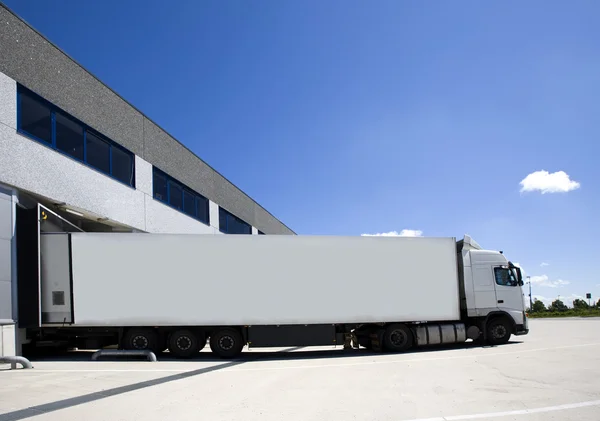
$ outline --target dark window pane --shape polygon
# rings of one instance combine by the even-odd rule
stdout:
[[[55,113],[56,135],[56,148],[61,151],[71,156],[80,160],[83,160],[83,128],[77,123],[59,113]]]
[[[112,175],[117,179],[133,187],[133,159],[132,155],[124,151],[119,148],[113,146],[111,149],[112,157]]]
[[[161,174],[154,170],[153,179],[153,190],[154,198],[163,202],[167,202],[167,181],[165,176]]]
[[[512,270],[505,268],[494,268],[496,282],[498,285],[509,286],[518,286],[518,281],[515,276]]]
[[[49,107],[25,93],[20,93],[20,129],[25,132],[34,136],[50,144],[52,143],[52,132],[51,113]]]
[[[184,196],[183,209],[184,213],[194,217],[196,216],[196,200],[195,195],[190,192],[186,190],[185,189],[183,194]]]
[[[197,218],[201,221],[207,224],[209,224],[209,203],[207,199],[203,197],[197,197]]]
[[[251,234],[251,226],[237,217],[223,209],[219,207],[220,227],[219,225],[220,231],[230,234]]]
[[[265,233],[259,230],[258,233],[260,235],[265,235]]]
[[[227,232],[227,213],[224,209],[220,208],[219,209],[219,227],[220,231],[225,232]]]
[[[228,224],[229,229],[229,233],[234,234],[251,234],[251,226],[238,218],[234,216],[230,216]]]
[[[177,209],[181,210],[183,206],[182,191],[181,186],[173,182],[169,181],[169,204]]]
[[[86,160],[89,165],[105,173],[110,174],[110,145],[95,135],[87,131],[86,136]]]

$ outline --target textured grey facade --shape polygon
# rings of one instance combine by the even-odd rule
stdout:
[[[170,135],[69,57],[0,3],[0,71],[43,97],[145,160],[263,232],[267,234],[294,234],[290,229]]]

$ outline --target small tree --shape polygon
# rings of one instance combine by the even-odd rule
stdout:
[[[587,303],[582,299],[577,299],[573,300],[573,307],[575,310],[579,310],[588,309],[589,307],[588,303]]]
[[[569,308],[559,299],[553,301],[549,308],[550,311],[565,311]]]
[[[599,308],[600,308],[600,298],[596,304],[596,307]]]
[[[531,312],[532,311],[534,313],[539,313],[544,312],[547,310],[545,304],[541,301],[536,298],[534,301]]]

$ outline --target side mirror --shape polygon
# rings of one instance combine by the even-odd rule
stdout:
[[[521,269],[519,267],[515,267],[517,274],[518,284],[519,286],[523,286],[524,284],[522,277]]]

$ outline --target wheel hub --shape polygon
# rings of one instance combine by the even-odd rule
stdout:
[[[133,338],[132,342],[133,348],[138,349],[146,349],[148,346],[148,340],[145,336],[141,335],[138,335]]]
[[[235,343],[235,340],[230,336],[224,336],[219,339],[219,346],[224,350],[228,350],[232,349]]]
[[[400,346],[404,345],[407,339],[405,333],[401,331],[396,330],[391,333],[390,338],[391,343],[396,346]]]
[[[498,325],[494,327],[493,332],[494,338],[497,339],[503,338],[506,334],[507,333],[506,330],[505,326],[501,325]]]
[[[191,348],[192,344],[192,339],[187,336],[182,336],[178,337],[176,342],[177,346],[180,350],[185,351]]]

